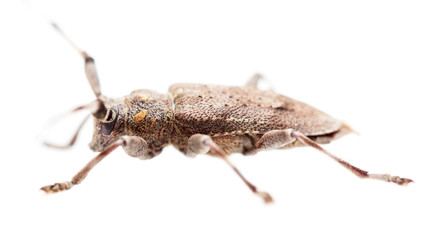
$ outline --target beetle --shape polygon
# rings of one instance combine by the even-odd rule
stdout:
[[[266,204],[274,201],[269,193],[261,191],[244,177],[228,158],[230,153],[254,154],[262,150],[281,149],[302,146],[312,147],[328,155],[358,177],[374,179],[406,185],[413,180],[385,174],[373,174],[356,167],[325,150],[320,144],[328,143],[352,131],[348,125],[306,104],[279,94],[271,90],[261,90],[257,86],[262,77],[258,74],[254,75],[245,86],[236,87],[196,84],[176,84],[171,86],[168,93],[163,94],[150,90],[142,89],[131,92],[128,96],[112,99],[102,95],[94,59],[76,46],[64,32],[52,21],[52,25],[80,54],[84,60],[87,78],[96,97],[95,101],[74,110],[79,111],[85,109],[90,111],[94,120],[94,129],[93,138],[90,144],[91,149],[100,153],[70,180],[49,185],[41,188],[44,192],[51,193],[67,190],[82,182],[92,168],[111,152],[120,146],[130,156],[142,159],[149,159],[159,155],[164,147],[172,145],[189,157],[207,153],[218,157],[225,161],[245,183],[253,193],[261,197]],[[82,125],[81,124],[68,147],[73,144]]]

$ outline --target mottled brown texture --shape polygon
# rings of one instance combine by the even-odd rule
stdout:
[[[114,142],[121,136],[140,136],[146,141],[154,156],[161,152],[163,147],[172,144],[182,152],[187,153],[188,139],[195,134],[204,134],[212,137],[213,141],[228,154],[237,152],[246,153],[253,149],[257,141],[266,133],[273,130],[293,129],[313,138],[324,136],[338,132],[342,125],[341,121],[336,120],[326,114],[303,103],[289,98],[272,91],[263,91],[252,86],[242,87],[231,87],[211,85],[191,84],[177,84],[170,87],[169,94],[160,94],[150,90],[143,89],[134,91],[128,96],[118,99],[103,99],[107,108],[112,109],[114,105],[118,110],[116,123],[111,135],[104,135],[100,129],[104,122],[95,118],[95,130],[91,148],[97,151],[101,151],[110,144]]]
[[[234,133],[245,132],[250,131],[262,134],[271,130],[286,129],[293,129],[301,132],[307,135],[321,135],[336,131],[340,128],[341,122],[334,119],[324,113],[305,104],[281,95],[272,91],[264,91],[251,87],[231,87],[195,84],[179,84],[171,86],[170,91],[174,95],[175,109],[175,119],[177,124],[188,134],[201,133],[211,135],[223,135],[229,133]]]
[[[178,148],[185,152],[187,138],[196,133],[210,135],[216,143],[223,148],[225,152],[229,154],[235,152],[245,153],[251,149],[256,141],[265,133],[272,130],[294,129],[310,136],[325,135],[339,130],[342,123],[336,120],[322,112],[302,103],[286,97],[273,91],[265,91],[252,87],[231,87],[211,85],[191,84],[175,84],[169,90],[173,96],[175,104],[175,129],[178,134],[173,137],[172,142]]]
[[[138,90],[131,93],[129,97],[126,98],[125,103],[126,108],[125,135],[142,137],[147,143],[149,148],[153,150],[153,155],[156,155],[161,152],[162,148],[169,144],[172,136],[173,126],[173,103],[171,98],[165,94],[160,94],[150,90]],[[135,122],[135,118],[140,121],[137,123]],[[143,112],[144,117],[141,116]]]

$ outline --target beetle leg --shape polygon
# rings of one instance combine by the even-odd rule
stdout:
[[[255,186],[246,179],[237,168],[232,164],[228,158],[226,153],[214,142],[210,136],[206,135],[199,134],[195,134],[189,138],[188,143],[187,155],[194,156],[198,154],[202,154],[206,153],[210,151],[214,153],[226,162],[243,181],[249,188],[253,193],[259,196],[263,199],[265,203],[269,203],[273,202],[272,196],[266,192],[262,192],[258,191],[257,187]]]
[[[246,86],[251,87],[255,87],[256,89],[260,80],[264,79],[264,78],[261,74],[257,73],[255,74],[250,78],[246,84]]]
[[[261,86],[261,89],[266,90],[272,90],[274,89],[272,85],[269,81],[266,80],[264,76],[258,73],[256,73],[249,79],[245,86],[247,87],[251,87],[255,88],[260,89],[259,82],[262,81],[264,82],[264,86]]]
[[[139,137],[131,136],[124,136],[106,148],[101,152],[94,158],[82,169],[73,177],[71,181],[68,181],[42,187],[41,189],[47,193],[54,193],[70,189],[75,185],[80,184],[86,177],[91,169],[96,165],[109,154],[113,151],[120,146],[122,146],[126,153],[133,157],[137,157],[143,159],[151,158],[153,156],[150,152],[144,139]]]
[[[414,180],[406,178],[402,178],[397,176],[392,176],[388,174],[371,174],[364,170],[360,169],[356,167],[336,156],[327,151],[321,146],[303,134],[291,129],[286,130],[276,130],[268,132],[261,137],[259,141],[255,145],[255,149],[254,149],[248,153],[253,153],[262,150],[279,148],[291,143],[297,140],[305,145],[312,147],[320,151],[329,156],[356,175],[357,176],[363,178],[367,178],[381,180],[388,182],[392,182],[396,183],[400,185],[406,185]]]
[[[149,159],[153,157],[159,153],[160,152],[155,153],[149,148],[146,142],[142,137],[132,136],[124,136],[120,138],[125,142],[122,145],[123,149],[129,156],[134,157],[141,159]]]
[[[256,142],[254,148],[247,151],[245,154],[253,154],[263,150],[276,149],[283,147],[296,141],[296,138],[292,136],[292,131],[294,130],[289,129],[287,130],[273,130],[266,133]]]

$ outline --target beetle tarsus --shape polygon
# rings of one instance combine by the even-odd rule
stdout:
[[[269,204],[273,203],[274,201],[270,194],[266,192],[255,192],[255,194],[261,197],[264,201],[264,203]]]
[[[394,182],[402,186],[405,186],[412,182],[414,182],[412,179],[404,178],[397,177],[397,181]]]
[[[56,183],[52,185],[45,186],[40,189],[41,190],[45,192],[50,194],[52,193],[56,193],[62,191],[68,190],[74,186],[75,185],[71,182],[67,181],[66,182]]]
[[[368,176],[367,177],[372,179],[381,180],[387,182],[392,182],[402,186],[405,186],[412,182],[415,182],[411,179],[407,178],[402,178],[398,176],[392,176],[389,174],[368,174]]]

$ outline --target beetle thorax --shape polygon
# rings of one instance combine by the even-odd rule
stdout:
[[[124,98],[126,110],[125,131],[124,133],[129,136],[141,136],[147,143],[147,144],[155,149],[160,149],[166,145],[169,144],[172,131],[173,131],[173,105],[172,100],[169,95],[156,93],[156,92],[148,90],[138,90],[133,92],[128,96]]]

